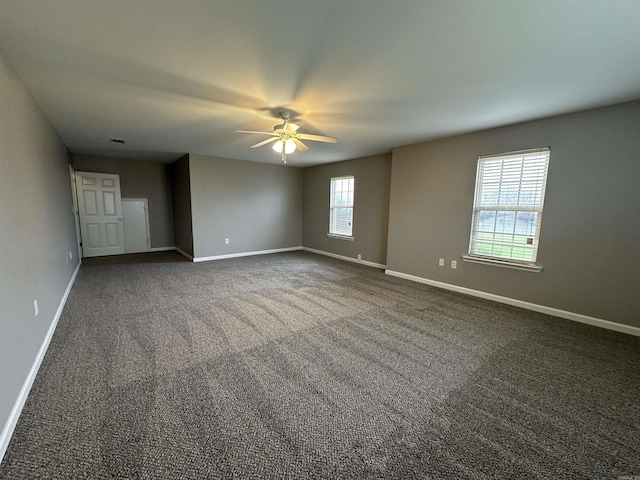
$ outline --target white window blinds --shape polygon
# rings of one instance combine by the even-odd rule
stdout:
[[[334,235],[347,236],[351,237],[352,233],[354,194],[354,176],[333,178],[332,177],[330,187],[330,214],[329,233]]]
[[[538,149],[479,157],[478,162],[469,255],[516,262],[526,264],[534,264],[537,256],[538,245],[550,152],[549,148]]]

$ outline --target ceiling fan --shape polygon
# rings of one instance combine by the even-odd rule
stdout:
[[[307,151],[308,147],[300,140],[318,141],[328,143],[338,143],[335,137],[307,134],[298,132],[299,125],[289,122],[290,116],[290,112],[278,112],[284,123],[280,124],[274,126],[273,132],[258,131],[236,130],[233,132],[267,135],[272,137],[255,144],[250,147],[255,148],[274,142],[273,150],[281,154],[282,161],[286,164],[286,157],[297,149],[302,152]]]

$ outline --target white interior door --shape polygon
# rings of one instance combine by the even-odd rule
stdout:
[[[111,174],[84,172],[76,172],[76,182],[82,243],[83,257],[89,257],[111,255],[124,253],[124,237],[122,217],[120,182],[119,175]]]
[[[122,208],[124,228],[124,241],[126,253],[136,253],[149,251],[148,218],[147,199],[126,199],[122,198]]]

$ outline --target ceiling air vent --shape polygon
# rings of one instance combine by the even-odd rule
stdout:
[[[125,140],[117,138],[110,138],[110,142],[113,143],[125,144]]]

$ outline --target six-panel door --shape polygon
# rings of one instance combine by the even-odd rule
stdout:
[[[84,172],[76,172],[76,183],[83,252],[83,257],[89,257],[120,254],[124,253],[124,239],[121,202],[120,181],[119,175],[111,174]]]

